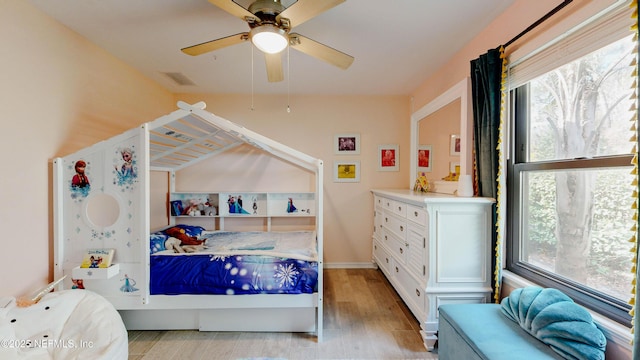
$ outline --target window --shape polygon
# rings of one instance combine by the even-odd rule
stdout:
[[[557,288],[567,293],[577,302],[626,325],[630,322],[628,301],[632,290],[631,264],[634,257],[629,240],[633,235],[633,181],[637,178],[632,173],[633,144],[630,139],[635,133],[632,108],[635,101],[630,98],[633,81],[632,66],[634,44],[629,28],[628,5],[623,5],[609,12],[512,67],[509,76],[510,123],[512,147],[508,162],[507,269],[543,286]]]

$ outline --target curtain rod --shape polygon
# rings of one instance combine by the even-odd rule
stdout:
[[[521,37],[541,24],[566,6],[570,4],[573,0],[565,0],[553,9],[538,20],[528,27],[523,31],[507,42],[504,46],[506,48]]]

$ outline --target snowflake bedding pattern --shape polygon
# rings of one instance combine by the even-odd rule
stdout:
[[[167,256],[151,256],[151,274],[150,291],[152,295],[164,294],[168,295],[191,294],[224,294],[228,295],[249,294],[290,294],[311,293],[315,292],[317,281],[317,263],[300,260],[263,256],[239,255],[235,256],[195,255]]]
[[[161,250],[151,242],[150,273],[150,291],[151,295],[216,294],[234,295],[245,294],[291,294],[312,293],[317,291],[318,272],[314,232],[226,232],[222,231],[208,232],[198,228],[184,227],[188,234],[206,240],[205,248],[198,252],[187,254],[178,254]],[[162,232],[152,234],[152,240],[162,239]]]

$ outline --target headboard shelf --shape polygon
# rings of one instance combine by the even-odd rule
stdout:
[[[211,217],[244,216],[270,217],[275,216],[315,216],[315,193],[311,192],[259,192],[237,191],[226,191],[222,192],[170,192],[169,209],[172,217],[192,217],[207,216]]]

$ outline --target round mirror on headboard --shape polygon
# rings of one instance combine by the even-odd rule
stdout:
[[[448,90],[421,108],[414,112],[411,116],[410,160],[411,172],[409,187],[412,188],[419,173],[424,171],[424,167],[419,167],[418,152],[426,148],[432,151],[427,177],[431,180],[440,180],[443,174],[448,174],[449,166],[460,164],[459,175],[472,174],[472,148],[469,140],[472,136],[472,108],[470,92],[469,78],[465,78]],[[431,123],[432,119],[455,116],[460,119],[450,120],[446,127],[440,127],[436,124]],[[446,164],[444,172],[429,176],[434,166],[437,162]],[[428,140],[446,144],[440,147],[440,151],[433,151],[434,144],[426,144],[420,142],[429,137],[436,140]],[[425,136],[424,131],[433,133]],[[459,137],[452,139],[452,134]],[[458,151],[453,155],[454,149]],[[457,134],[453,133],[457,129]]]
[[[117,221],[120,215],[120,202],[112,195],[107,193],[100,192],[93,194],[86,199],[86,203],[85,214],[89,224],[94,227],[102,229],[114,225]]]

